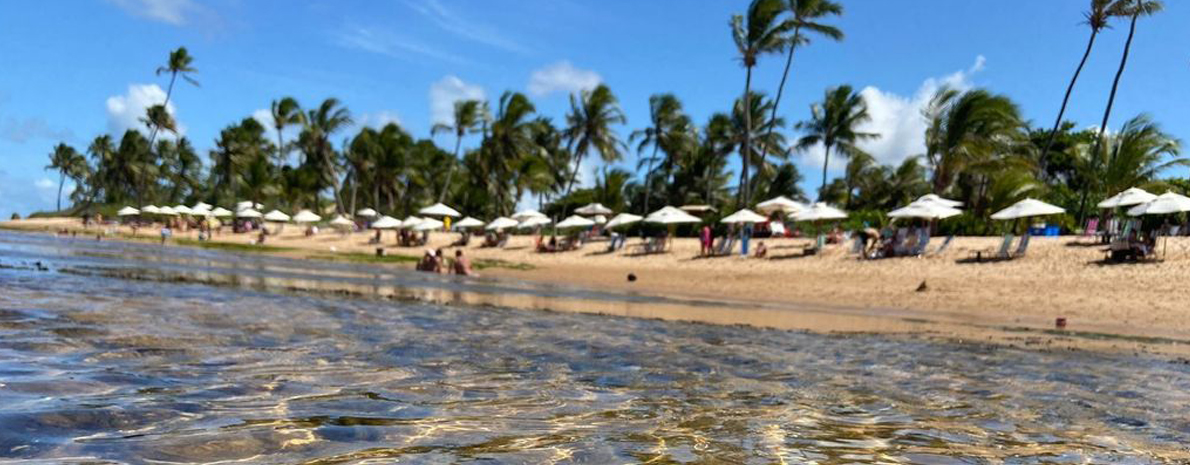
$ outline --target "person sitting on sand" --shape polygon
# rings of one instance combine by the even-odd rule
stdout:
[[[472,276],[477,276],[473,271],[471,263],[468,258],[464,256],[462,249],[457,249],[455,253],[455,257],[453,265],[453,271],[455,275]]]
[[[767,254],[767,247],[764,241],[760,241],[757,246],[755,250],[755,258],[765,258]]]
[[[431,271],[433,268],[434,257],[433,253],[430,249],[426,249],[421,259],[418,263],[415,268],[418,271]]]

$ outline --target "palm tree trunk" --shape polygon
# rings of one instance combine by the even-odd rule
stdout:
[[[176,79],[177,73],[175,70],[171,75],[171,79],[167,89],[167,95],[165,100],[163,104],[163,108],[168,108],[168,104],[170,100],[172,93],[172,89]],[[154,125],[150,135],[149,142],[150,149],[152,147],[159,129],[158,127]]]
[[[742,144],[740,149],[741,161],[741,176],[738,191],[738,200],[740,209],[749,204],[749,161],[751,145],[751,133],[752,125],[750,107],[750,87],[752,66],[746,66],[746,77],[745,90],[743,98],[744,104],[744,114],[745,130]]]
[[[1093,28],[1085,52],[1067,88],[1061,107],[1040,158],[1042,165],[1045,166],[1048,153],[1054,142],[1070,97],[1077,80],[1092,50],[1098,30]]]
[[[458,134],[456,140],[456,146],[454,152],[454,161],[451,165],[446,180],[438,197],[438,201],[439,203],[443,202],[451,184],[453,176],[459,163],[459,154],[461,146],[461,142],[462,134]]]
[[[776,96],[773,103],[773,108],[771,113],[770,122],[776,121],[777,113],[779,105],[791,66],[796,47],[795,43],[790,45],[790,47],[786,62]],[[763,142],[767,143],[771,138],[775,125],[770,124],[767,131]],[[761,167],[765,163],[767,155],[767,150],[761,150]],[[800,25],[795,27],[792,37],[797,38],[800,31]]]
[[[1109,99],[1095,143],[1094,150],[1092,156],[1098,154],[1108,123],[1114,100],[1122,74],[1125,68],[1136,27],[1136,23],[1139,15],[1138,13],[1133,15],[1130,25],[1129,35],[1128,35],[1120,64],[1114,79],[1112,87],[1109,95]]]
[[[351,195],[350,212],[354,213],[356,211],[356,205],[358,185],[358,180],[353,178],[351,181]]]
[[[649,202],[651,195],[651,176],[653,169],[653,161],[655,160],[658,149],[658,145],[655,141],[652,157],[650,159],[647,170],[645,174],[646,180],[646,195],[644,201],[644,210],[647,214],[649,210]]]
[[[285,153],[283,147],[282,129],[277,127],[277,137],[278,141],[277,150],[277,165],[279,172],[281,167],[286,163],[284,159]]]
[[[61,194],[64,182],[65,177],[65,173],[64,171],[60,173],[60,179],[58,191],[57,196],[57,206],[56,211],[61,212]]]
[[[818,202],[823,202],[824,201],[823,197],[825,196],[825,188],[827,177],[828,168],[830,151],[831,145],[824,145],[824,163],[822,179],[820,190],[818,196]]]
[[[564,197],[568,197],[571,193],[579,171],[581,170],[581,162],[586,148],[584,144],[580,144],[580,150],[575,152],[575,168],[572,172],[569,180],[567,184],[567,188]],[[563,215],[569,212],[563,211]]]

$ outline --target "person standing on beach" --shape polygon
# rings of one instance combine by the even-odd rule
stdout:
[[[703,256],[711,256],[713,245],[713,234],[709,225],[704,225],[700,233],[700,243],[701,247],[700,254]]]
[[[172,231],[170,228],[168,223],[165,223],[160,231],[161,241],[162,245],[164,245],[168,239],[172,236]]]

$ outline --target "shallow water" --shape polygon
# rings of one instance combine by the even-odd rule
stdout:
[[[843,336],[469,305],[451,305],[282,291],[327,282],[396,289],[399,297],[522,294],[544,307],[561,298],[634,305],[651,299],[513,282],[456,280],[356,265],[324,264],[136,244],[74,240],[0,232],[0,460],[151,462],[354,463],[398,460],[409,463],[503,462],[664,463],[1187,463],[1190,453],[1190,368],[1163,359],[1079,352],[1042,352],[990,346],[915,341],[881,336]]]

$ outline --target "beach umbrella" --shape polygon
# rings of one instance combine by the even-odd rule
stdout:
[[[224,208],[220,207],[216,207],[215,209],[211,211],[211,215],[219,218],[232,217],[232,212]]]
[[[1027,198],[991,215],[991,218],[997,220],[1006,220],[1037,216],[1042,216],[1065,213],[1065,209],[1031,198]]]
[[[178,205],[172,208],[177,214],[190,215],[192,214],[192,210],[188,207],[184,205]]]
[[[436,204],[420,209],[419,214],[428,216],[441,217],[458,217],[462,216],[458,211],[442,203],[436,203]]]
[[[241,201],[236,203],[236,210],[254,209],[259,210],[263,208],[263,205],[258,203],[254,203],[251,201]]]
[[[419,224],[424,220],[415,216],[410,216],[400,222],[399,228],[409,229],[413,228]]]
[[[599,203],[592,203],[574,210],[576,214],[587,216],[598,215],[604,215],[611,214],[612,210]]]
[[[598,224],[602,225],[607,223],[608,219],[603,215],[595,215],[595,216],[591,218],[596,224]]]
[[[544,218],[547,216],[535,210],[529,209],[520,211],[512,215],[511,218],[518,221],[524,221],[530,218],[536,217],[540,217]]]
[[[1170,214],[1190,211],[1190,198],[1182,195],[1171,192],[1167,192],[1146,203],[1138,205],[1128,210],[1127,214],[1132,216]]]
[[[758,211],[765,213],[780,212],[787,214],[796,213],[808,207],[806,205],[783,196],[779,196],[760,203],[756,206]]]
[[[830,220],[838,220],[845,219],[849,216],[846,212],[822,202],[818,202],[811,205],[805,209],[790,216],[796,221],[803,221],[814,222]]]
[[[1157,196],[1141,189],[1133,187],[1121,192],[1100,202],[1097,206],[1103,209],[1110,209],[1130,206],[1142,204],[1154,200]]]
[[[482,221],[472,217],[466,217],[453,225],[454,228],[459,229],[466,229],[479,227],[483,227],[485,225]]]
[[[152,205],[146,205],[148,206],[144,206],[140,209],[142,213],[153,214],[158,214],[160,210],[159,211],[159,207]]]
[[[201,205],[191,208],[191,214],[195,216],[207,216],[211,215],[211,211],[208,207]]]
[[[444,224],[443,222],[435,219],[429,218],[425,218],[420,220],[417,224],[411,228],[415,231],[426,231],[437,230],[443,228]]]
[[[499,230],[518,226],[518,222],[513,219],[505,217],[499,217],[494,220],[486,225],[485,228],[487,230]]]
[[[252,208],[248,208],[236,212],[235,215],[238,218],[261,218],[262,214],[258,211]]]
[[[605,224],[605,228],[612,228],[632,224],[641,221],[644,217],[628,213],[621,213],[614,217]]]
[[[561,228],[588,227],[592,226],[596,223],[592,220],[591,220],[578,215],[573,215],[568,217],[557,224],[556,227]]]
[[[297,223],[311,223],[316,222],[321,220],[320,216],[307,209],[304,209],[299,212],[293,217],[293,221]]]
[[[954,208],[962,207],[962,202],[943,198],[935,194],[927,194],[920,197],[913,203],[924,202],[930,202]]]
[[[920,200],[911,203],[904,207],[889,212],[888,216],[891,218],[918,218],[935,220],[948,218],[962,214],[962,211],[958,209],[934,200]]]
[[[343,227],[354,226],[354,222],[348,219],[342,215],[338,215],[328,223],[331,225],[338,227]]]
[[[767,222],[767,218],[748,209],[742,209],[722,219],[720,222],[732,224],[739,223],[754,223]]]
[[[177,216],[178,214],[173,208],[169,206],[159,207],[157,213],[162,215],[173,216]]]
[[[711,212],[716,212],[717,210],[713,207],[709,205],[683,205],[677,208],[680,210],[688,213],[692,213],[701,214]]]
[[[377,211],[371,208],[365,208],[356,212],[356,216],[367,217],[375,217],[378,215]]]
[[[650,214],[643,220],[649,223],[664,224],[701,223],[702,219],[685,212],[685,211],[670,206],[666,206]]]
[[[542,216],[532,216],[519,223],[519,226],[523,228],[530,228],[543,226],[551,224],[553,222],[548,217]]]
[[[280,211],[275,209],[265,214],[262,218],[266,221],[273,222],[287,222],[291,219],[290,216]]]
[[[373,229],[395,229],[401,227],[402,223],[401,221],[386,215],[381,217],[375,221],[371,223],[370,227]]]
[[[130,206],[126,206],[117,211],[117,216],[132,216],[140,214],[139,210]]]
[[[190,208],[193,210],[210,210],[214,207],[211,205],[203,202],[199,202]]]

